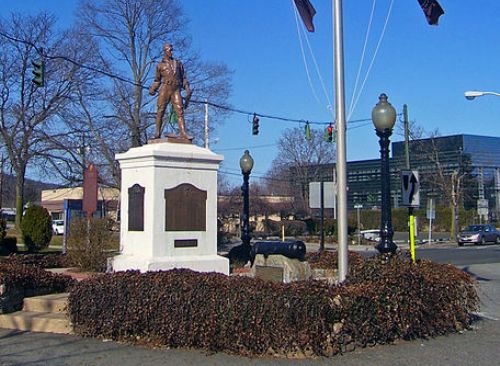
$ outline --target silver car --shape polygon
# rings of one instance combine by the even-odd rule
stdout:
[[[479,225],[474,225],[468,226],[465,230],[460,232],[457,237],[458,246],[462,246],[466,243],[481,244],[485,244],[489,242],[500,244],[500,232],[494,226],[487,224],[483,224]]]

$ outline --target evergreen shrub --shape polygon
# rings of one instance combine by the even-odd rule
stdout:
[[[24,243],[30,252],[36,252],[41,250],[47,248],[52,237],[52,225],[51,218],[47,210],[40,206],[34,205],[27,208],[22,220],[21,226]]]

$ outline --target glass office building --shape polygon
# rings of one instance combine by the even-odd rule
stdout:
[[[421,208],[425,208],[428,197],[434,197],[438,205],[449,205],[450,193],[452,184],[457,185],[460,198],[460,205],[467,209],[477,208],[479,200],[488,207],[488,220],[495,220],[500,219],[500,137],[493,137],[462,134],[415,140],[410,141],[409,150],[410,169],[419,171]],[[381,195],[380,188],[380,158],[369,160],[347,162],[348,206],[351,210],[355,204],[362,204],[364,208],[379,208]],[[401,203],[401,171],[406,169],[406,155],[405,142],[392,142],[390,165],[392,207],[398,207]],[[327,181],[334,180],[335,163],[322,166],[320,179]]]

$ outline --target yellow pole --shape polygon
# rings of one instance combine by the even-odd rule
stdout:
[[[285,231],[284,224],[282,224],[282,240],[284,243],[285,239]]]
[[[414,216],[412,213],[410,216],[410,249],[412,261],[415,262],[416,258],[415,251],[415,240],[414,221]]]

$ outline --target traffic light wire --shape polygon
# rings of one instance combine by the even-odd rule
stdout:
[[[303,124],[308,122],[311,124],[327,126],[331,124],[331,121],[313,121],[305,119],[301,119],[284,117],[263,113],[246,111],[241,109],[215,103],[207,101],[207,98],[202,98],[202,100],[192,99],[189,103],[202,104],[207,104],[215,108],[230,112],[248,115],[256,115],[257,117],[264,118],[286,122],[298,123]],[[149,89],[142,84],[140,84],[120,76],[104,70],[94,67],[82,64],[79,62],[65,56],[50,55],[46,53],[42,56],[51,60],[60,59],[69,62],[77,66],[106,76],[110,78],[115,79],[130,84],[134,86],[138,86],[145,90]],[[12,41],[29,45],[35,49],[41,55],[41,49],[31,42],[13,37],[1,31],[0,30],[0,35]],[[348,123],[358,123],[371,121],[371,118],[365,118],[367,119],[349,120]]]

